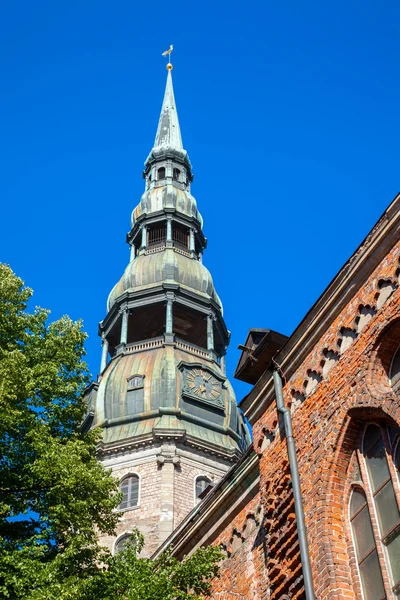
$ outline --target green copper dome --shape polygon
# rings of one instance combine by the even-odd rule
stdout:
[[[140,255],[128,264],[122,277],[110,293],[108,300],[108,310],[110,310],[120,296],[127,291],[135,291],[148,290],[153,286],[168,282],[177,284],[197,293],[213,299],[220,306],[219,298],[215,291],[211,275],[201,262],[193,259],[177,252],[173,248],[154,253]]]
[[[170,346],[163,346],[131,354],[119,355],[111,363],[101,379],[97,393],[94,425],[103,426],[103,442],[109,445],[134,438],[152,436],[158,432],[169,430],[171,435],[175,434],[216,447],[229,454],[239,449],[239,441],[242,437],[244,429],[243,420],[237,408],[235,395],[229,382],[223,374],[219,365],[209,360]],[[207,369],[221,380],[221,394],[218,407],[211,411],[209,405],[187,399],[182,392],[184,385],[184,368]],[[129,381],[133,377],[140,377],[143,383],[134,390],[130,389]]]
[[[197,208],[197,204],[195,198],[185,189],[181,189],[172,183],[168,183],[159,187],[154,187],[144,192],[139,203],[132,213],[131,220],[132,227],[134,226],[138,218],[144,214],[149,215],[153,213],[167,209],[172,209],[185,216],[193,218],[203,226],[203,220],[200,213]]]
[[[131,229],[125,237],[130,247],[130,261],[122,276],[109,295],[106,318],[98,325],[102,340],[102,356],[98,381],[88,391],[88,419],[103,429],[102,454],[127,453],[146,448],[158,457],[161,446],[173,445],[196,460],[201,456],[217,456],[222,473],[246,448],[250,439],[226,373],[225,358],[230,336],[223,317],[222,304],[215,290],[212,276],[201,261],[207,242],[202,230],[203,222],[190,188],[193,177],[190,160],[183,148],[172,85],[172,77],[169,71],[164,100],[154,146],[146,160],[144,172],[145,190],[131,217]],[[169,450],[164,448],[162,457],[169,461]]]

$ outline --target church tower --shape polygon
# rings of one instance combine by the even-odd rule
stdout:
[[[109,295],[106,316],[99,326],[102,343],[102,358],[99,378],[88,389],[88,414],[85,426],[100,426],[104,433],[99,449],[99,460],[119,478],[123,499],[120,506],[121,518],[116,538],[103,537],[102,541],[115,553],[135,526],[146,536],[145,554],[150,555],[172,532],[199,500],[202,492],[219,481],[250,443],[249,434],[237,407],[234,393],[225,373],[225,355],[230,335],[224,322],[222,304],[215,290],[211,275],[201,261],[206,242],[203,232],[203,221],[190,190],[193,178],[191,162],[183,147],[172,82],[172,66],[169,62],[166,88],[154,145],[145,163],[145,190],[132,215],[127,241],[130,247],[130,261],[124,273]]]

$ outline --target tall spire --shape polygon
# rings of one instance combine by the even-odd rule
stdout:
[[[172,66],[169,62],[167,66],[168,73],[165,91],[158,127],[154,144],[154,148],[163,147],[171,147],[179,150],[183,150],[182,140],[173,89],[172,76]]]

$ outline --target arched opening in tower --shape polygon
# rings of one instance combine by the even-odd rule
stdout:
[[[165,223],[160,223],[162,224],[157,224],[148,228],[147,235],[147,245],[149,249],[154,248],[161,247],[165,245],[167,232]]]
[[[132,309],[129,317],[128,326],[128,335],[127,340],[129,344],[161,336],[165,333],[165,307],[164,303],[158,303],[147,306]]]
[[[181,225],[177,223],[173,223],[172,235],[174,248],[175,246],[184,250],[188,250],[189,246],[189,233],[188,228]]]
[[[188,307],[176,302],[174,305],[173,328],[176,337],[205,349],[207,346],[207,326],[205,318],[202,314]]]

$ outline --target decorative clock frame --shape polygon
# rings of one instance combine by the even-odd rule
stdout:
[[[226,378],[217,373],[207,365],[200,363],[182,363],[178,367],[182,374],[182,379],[181,396],[188,399],[199,403],[206,404],[216,409],[224,411],[223,389],[225,389],[224,384]]]

